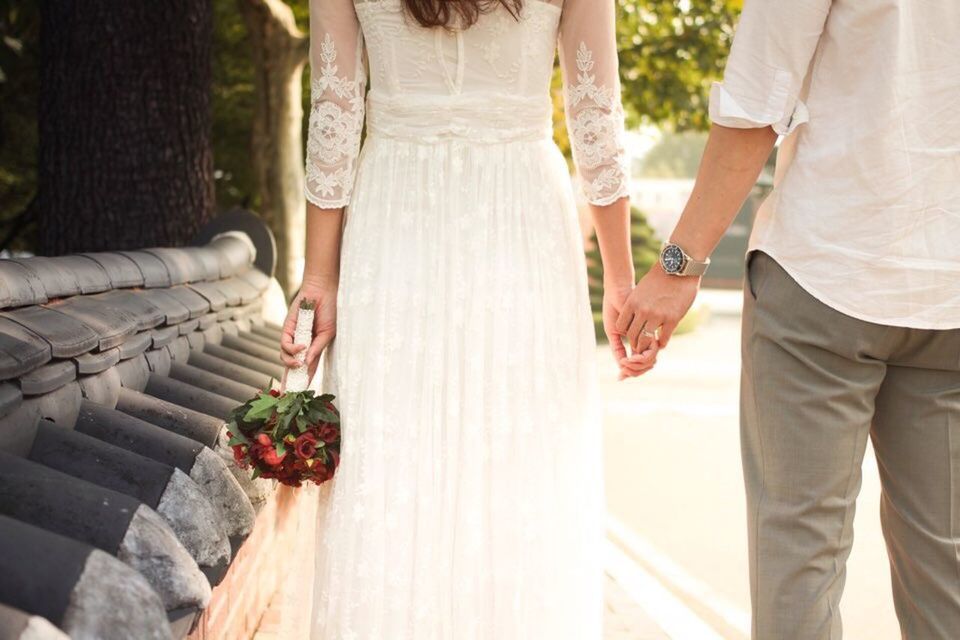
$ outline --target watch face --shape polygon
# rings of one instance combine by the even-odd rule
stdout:
[[[667,245],[663,250],[661,257],[661,263],[665,271],[672,274],[679,273],[683,266],[684,260],[684,256],[682,251],[677,245]]]

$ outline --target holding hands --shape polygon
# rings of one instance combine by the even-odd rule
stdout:
[[[659,350],[666,347],[679,323],[690,309],[700,288],[701,277],[710,262],[693,260],[678,245],[666,244],[659,260],[629,293],[611,292],[604,298],[604,327],[621,371],[620,379],[639,376],[653,368]],[[633,355],[627,357],[623,340],[629,343]]]

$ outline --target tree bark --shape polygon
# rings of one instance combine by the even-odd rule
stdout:
[[[304,176],[302,138],[302,75],[309,51],[309,39],[297,28],[292,11],[282,0],[237,0],[251,37],[256,98],[251,144],[251,159],[261,204],[261,213],[275,233],[278,251],[278,281],[288,293],[299,285],[302,267],[306,202],[302,191]]]
[[[189,242],[214,212],[214,189],[211,138],[211,90],[212,6],[210,1],[168,0],[161,2],[131,2],[122,0],[42,0],[39,136],[38,252],[44,254],[134,248],[159,245],[180,245]]]

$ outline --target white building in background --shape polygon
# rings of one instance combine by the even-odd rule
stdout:
[[[630,191],[631,203],[646,214],[649,223],[660,239],[667,239],[675,226],[693,190],[694,180],[685,178],[636,178],[631,181]]]

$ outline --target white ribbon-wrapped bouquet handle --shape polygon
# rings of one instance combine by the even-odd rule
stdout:
[[[316,302],[312,300],[301,299],[298,309],[298,314],[294,332],[293,343],[299,345],[304,345],[308,348],[300,350],[295,356],[299,363],[298,367],[287,369],[285,390],[297,392],[306,390],[310,382],[308,367],[305,362],[306,353],[312,341]]]

